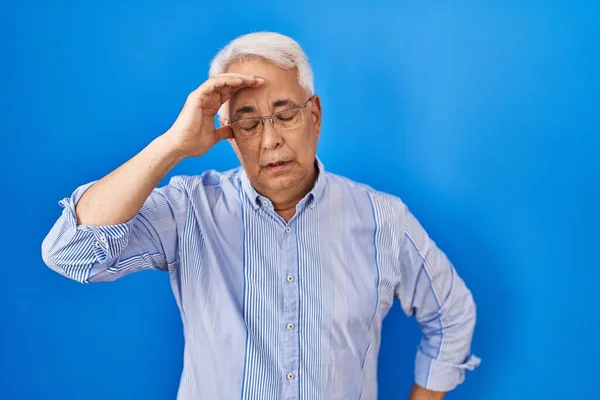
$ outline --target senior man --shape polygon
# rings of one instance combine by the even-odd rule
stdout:
[[[475,368],[480,360],[469,353],[477,313],[472,295],[445,254],[437,247],[401,199],[326,171],[316,152],[321,129],[322,109],[319,97],[314,93],[311,68],[302,49],[293,39],[276,33],[260,32],[237,37],[217,54],[210,68],[209,79],[190,94],[174,124],[131,159],[100,180],[82,185],[61,202],[63,212],[44,240],[41,251],[46,264],[56,272],[82,283],[111,281],[137,271],[153,269],[168,272],[184,326],[185,347],[178,399],[375,399],[377,395],[377,361],[382,321],[397,297],[405,314],[415,317],[424,332],[415,360],[415,383],[409,399],[440,399],[464,380],[465,371]],[[220,140],[229,140],[242,166],[226,172],[207,171],[197,176],[174,176],[164,188],[156,186],[180,160],[203,155]],[[215,128],[214,116],[218,113],[221,127]]]

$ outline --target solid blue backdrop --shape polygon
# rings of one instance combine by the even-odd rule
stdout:
[[[600,273],[598,258],[600,114],[600,27],[597,1],[410,2],[334,2],[316,1],[225,2],[120,0],[116,1],[25,2],[5,1],[0,6],[0,122],[2,126],[0,161],[2,227],[0,295],[0,399],[174,399],[182,365],[183,338],[179,316],[166,275],[158,272],[139,273],[110,284],[79,285],[46,269],[39,254],[42,240],[61,211],[57,203],[79,185],[107,174],[168,128],[177,115],[188,93],[205,80],[211,56],[231,39],[248,31],[273,30],[293,36],[303,45],[311,60],[325,115],[319,153],[327,169],[402,197],[454,264],[472,290],[479,309],[473,349],[484,361],[448,399],[598,399],[600,317],[597,296]],[[403,316],[397,304],[385,320],[379,367],[380,399],[402,399],[409,393],[419,332],[416,322]],[[171,174],[197,174],[209,168],[226,169],[239,165],[232,150],[223,142],[203,157],[182,162]]]

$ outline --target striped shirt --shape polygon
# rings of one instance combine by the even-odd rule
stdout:
[[[311,191],[297,204],[295,216],[287,223],[274,210],[272,202],[255,191],[242,167],[226,172],[207,171],[197,176],[174,176],[165,186],[154,189],[137,215],[127,222],[109,226],[78,225],[74,205],[94,182],[78,187],[70,196],[60,201],[64,211],[41,244],[44,262],[56,272],[81,283],[112,281],[136,271],[154,269],[168,272],[183,324],[185,340],[183,369],[177,399],[377,399],[376,371],[382,322],[397,297],[405,314],[415,317],[424,333],[415,360],[415,383],[432,390],[448,391],[464,381],[465,371],[474,369],[481,361],[469,352],[477,313],[472,295],[445,254],[436,245],[400,199],[326,171],[318,158],[319,175]]]

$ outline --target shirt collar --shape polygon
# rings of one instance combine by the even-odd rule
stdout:
[[[317,169],[317,178],[311,191],[300,201],[299,205],[306,203],[307,206],[314,208],[323,195],[326,179],[324,166],[320,159],[316,156],[315,161]],[[262,206],[273,207],[271,201],[257,192],[251,184],[245,170],[242,165],[240,168],[240,175],[241,187],[253,206],[255,210]]]

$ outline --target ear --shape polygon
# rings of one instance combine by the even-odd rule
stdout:
[[[322,109],[320,99],[318,95],[315,95],[311,102],[310,108],[312,120],[315,125],[317,135],[317,139],[320,135],[320,133],[322,118]]]

